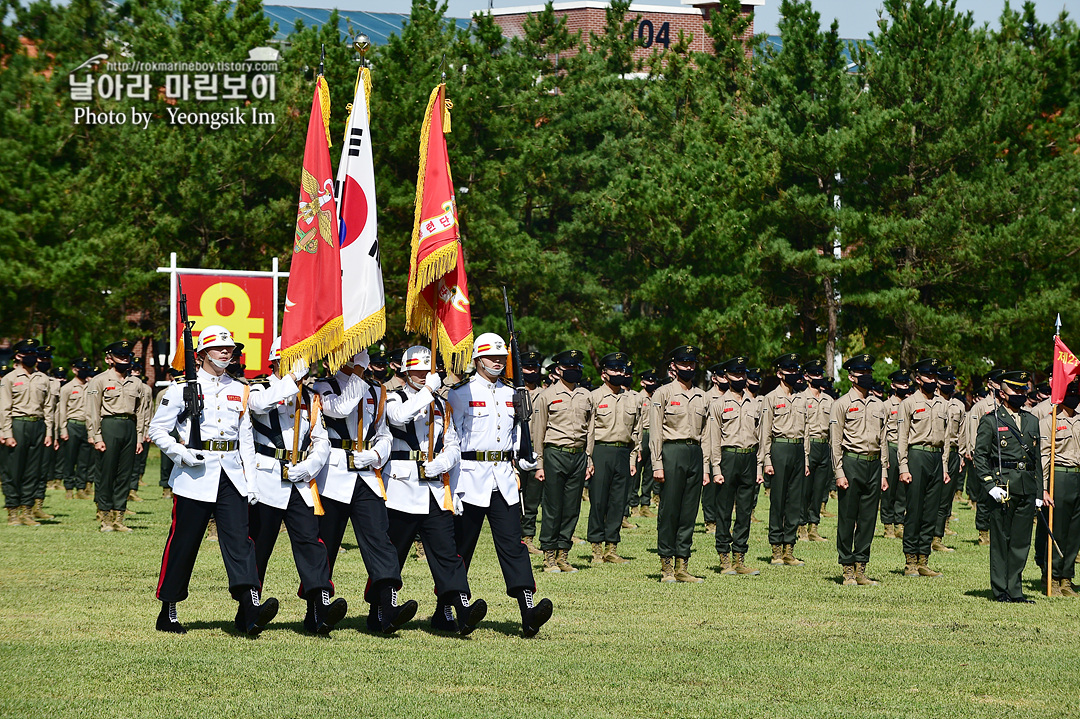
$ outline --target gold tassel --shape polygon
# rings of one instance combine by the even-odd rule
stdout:
[[[450,112],[453,107],[453,103],[449,99],[445,99],[443,117],[443,134],[451,134],[451,116]]]
[[[332,144],[329,125],[330,123],[330,116],[331,110],[329,90],[324,77],[320,75],[317,79],[317,90],[319,95],[322,117],[327,140],[328,147],[332,147]]]
[[[296,359],[303,357],[310,365],[314,365],[317,360],[325,356],[334,348],[342,344],[344,335],[343,320],[341,316],[337,316],[327,323],[313,335],[281,351],[281,367],[283,375],[290,372]],[[334,365],[331,359],[328,370],[333,373],[344,363]]]

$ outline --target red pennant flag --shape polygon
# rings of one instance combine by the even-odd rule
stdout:
[[[1074,377],[1080,376],[1080,362],[1061,340],[1059,336],[1055,336],[1055,343],[1051,384],[1051,404],[1060,404],[1064,399],[1067,387]]]
[[[445,97],[445,84],[440,84],[431,92],[421,131],[420,157],[415,205],[406,312],[406,329],[434,337],[447,367],[456,373],[463,372],[471,359],[472,329],[463,251],[460,241],[458,219],[445,135],[450,129],[449,102]]]
[[[310,364],[341,346],[344,338],[341,293],[341,271],[338,228],[333,176],[329,152],[329,125],[330,101],[325,79],[321,75],[317,79],[310,115],[303,164],[298,211],[282,329],[281,366],[283,374],[289,372],[295,359],[302,357]],[[340,366],[345,358],[330,355],[331,371]]]

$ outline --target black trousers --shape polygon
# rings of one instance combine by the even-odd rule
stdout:
[[[942,452],[930,452],[916,448],[910,448],[908,457],[909,471],[912,477],[907,489],[907,502],[903,542],[903,550],[905,554],[930,555],[940,503],[940,492],[947,486],[943,484]]]
[[[718,486],[717,499],[717,523],[715,543],[718,554],[726,554],[730,551],[745,554],[748,550],[748,542],[750,531],[750,519],[758,491],[756,476],[757,463],[755,451],[744,453],[728,450],[722,450],[721,461],[721,469],[725,482]],[[731,525],[734,512],[734,527]]]
[[[522,589],[536,590],[527,548],[521,541],[520,528],[520,504],[508,505],[497,488],[491,496],[490,506],[486,508],[463,502],[463,514],[454,518],[457,549],[467,571],[470,565],[486,517],[489,523],[493,541],[508,595],[514,598]]]
[[[12,418],[12,433],[17,445],[7,451],[6,473],[3,484],[6,508],[33,505],[38,482],[41,474],[43,444],[45,431],[44,420],[30,421]]]
[[[101,419],[101,435],[106,447],[104,451],[99,453],[98,464],[99,479],[94,498],[98,509],[103,511],[118,510],[125,511],[130,487],[130,479],[134,464],[136,446],[138,442],[136,422],[132,419],[106,416]]]
[[[952,506],[956,488],[963,485],[960,470],[960,455],[957,449],[953,448],[950,454],[948,470],[950,477],[950,483],[943,486],[939,494],[940,504],[935,526],[935,537],[943,537],[947,522],[952,513]]]
[[[291,546],[294,560],[304,592],[325,589],[332,590],[326,547],[319,538],[319,522],[312,509],[306,505],[299,490],[294,486],[291,490],[287,507],[283,509],[260,503],[249,508],[249,525],[250,535],[255,545],[256,561],[260,583],[264,582],[267,567],[279,534],[280,524],[284,520]]]
[[[388,515],[384,500],[373,491],[362,478],[357,477],[351,503],[344,503],[322,496],[324,515],[319,518],[319,535],[326,548],[330,577],[332,581],[333,570],[347,524],[351,519],[355,535],[368,576],[364,599],[369,603],[378,603],[380,589],[388,584],[400,589],[402,583],[397,554],[389,536]],[[301,585],[301,597],[306,589]]]
[[[1012,495],[1008,503],[1001,504],[986,495],[990,525],[990,579],[991,589],[995,597],[1004,594],[1014,598],[1022,597],[1022,576],[1030,548],[1035,508],[1035,495]]]
[[[799,523],[802,517],[803,497],[803,488],[806,482],[804,450],[802,443],[774,442],[771,448],[772,464],[775,472],[772,477],[770,497],[770,513],[768,535],[770,545],[796,544]]]
[[[905,514],[907,486],[899,481],[899,464],[897,452],[897,447],[895,443],[889,443],[888,447],[889,457],[889,466],[887,470],[888,489],[881,493],[880,516],[882,524],[898,524],[903,525],[905,520]]]
[[[631,449],[597,444],[594,449],[593,461],[594,473],[591,480],[590,505],[587,533],[587,541],[594,543],[605,542],[619,544],[621,537],[621,525],[626,507],[630,477],[629,466]]]
[[[179,602],[187,599],[189,583],[199,549],[210,518],[216,517],[218,532],[218,543],[229,580],[230,593],[235,598],[249,587],[262,587],[256,563],[254,544],[249,535],[247,501],[236,489],[223,470],[218,481],[218,496],[215,502],[204,502],[174,495],[172,522],[163,555],[156,597],[163,602]]]
[[[142,442],[140,437],[136,437],[136,444],[142,444],[142,452],[133,456],[132,473],[130,478],[129,487],[129,491],[137,491],[139,486],[140,481],[145,472],[148,454],[148,450],[152,443],[146,442]]]
[[[810,473],[805,479],[803,487],[803,501],[804,511],[801,524],[820,524],[820,506],[826,502],[831,490],[835,488],[835,476],[832,463],[831,446],[826,442],[820,442],[812,441],[810,447],[809,467]]]
[[[655,489],[654,485],[651,452],[649,448],[649,429],[642,432],[641,447],[642,457],[637,466],[637,472],[631,479],[628,503],[629,507],[646,506],[650,504]]]
[[[519,471],[523,511],[521,521],[521,537],[535,537],[538,512],[543,498],[544,488],[544,482],[538,481],[535,477],[535,471]]]
[[[454,515],[440,506],[430,493],[428,514],[414,514],[388,509],[389,529],[390,540],[396,549],[399,567],[404,567],[415,538],[419,534],[424,547],[427,561],[434,583],[434,594],[440,599],[447,595],[465,594],[471,597],[465,564],[458,552],[455,538]]]
[[[46,447],[42,446],[42,469],[35,489],[34,500],[44,500],[46,495],[47,483],[61,477],[60,473],[61,467],[59,445],[59,431],[55,431],[52,446]]]
[[[881,459],[869,461],[846,453],[842,460],[844,473],[848,483],[848,489],[838,489],[838,512],[837,545],[839,565],[847,565],[869,562],[872,541],[874,536],[881,491]]]
[[[92,465],[93,455],[93,448],[87,440],[87,431],[85,422],[69,421],[67,425],[68,440],[63,442],[61,452],[61,476],[64,481],[65,490],[84,490],[91,479],[90,469]]]

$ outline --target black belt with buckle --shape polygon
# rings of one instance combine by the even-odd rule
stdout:
[[[119,419],[135,421],[137,415],[128,413],[118,413],[120,414],[103,415],[101,419]]]
[[[236,440],[229,440],[225,441],[217,440],[211,440],[209,441],[202,441],[198,449],[217,452],[229,452],[237,450],[240,443]]]
[[[700,445],[700,441],[693,439],[676,439],[674,440],[664,440],[662,444],[690,445]]]
[[[633,444],[629,442],[604,442],[599,441],[595,442],[595,446],[604,446],[620,448],[632,448]]]
[[[331,447],[345,450],[346,451],[366,449],[371,449],[372,443],[368,441],[362,442],[362,443],[356,440],[348,439],[330,438],[329,441]]]
[[[389,456],[389,460],[422,461],[426,461],[426,453],[422,450],[397,450],[391,452]]]
[[[511,461],[512,457],[512,452],[508,451],[465,451],[461,453],[461,459],[475,461],[494,462]],[[547,445],[550,447],[561,449],[552,445]],[[576,453],[584,450],[575,450]]]
[[[282,449],[260,444],[255,444],[255,449],[256,453],[264,456],[271,457],[277,460],[286,461],[290,460],[291,450]],[[301,461],[307,458],[308,450],[301,450],[297,452],[296,461]]]
[[[1002,461],[1000,464],[1002,468],[1011,469],[1017,469],[1015,470],[1023,471],[1029,468],[1029,463],[1022,461]]]
[[[577,454],[586,452],[585,448],[577,448],[567,447],[551,444],[544,444],[545,449],[551,449],[562,452],[572,454]],[[465,453],[461,453],[463,458]]]

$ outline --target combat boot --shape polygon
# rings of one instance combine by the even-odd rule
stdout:
[[[674,576],[677,582],[692,583],[701,583],[705,579],[690,574],[688,570],[688,559],[684,558],[675,558],[675,565]]]
[[[903,539],[904,535],[904,523],[898,523],[894,525],[895,534],[897,539]]]
[[[918,559],[917,570],[920,576],[927,577],[937,577],[942,576],[942,573],[931,569],[927,566],[929,555],[918,555]]]
[[[10,526],[20,526],[21,522],[19,517],[18,508],[14,507],[8,507],[7,510],[8,520],[7,524]]]
[[[129,490],[128,501],[140,502],[144,500],[138,496],[137,492],[133,489],[134,490]]]
[[[827,518],[835,518],[836,514],[826,511],[826,503],[822,502],[820,506],[819,511],[819,516]]]
[[[652,510],[648,504],[639,506],[639,512],[641,517],[646,518],[655,518],[656,514]]]
[[[162,487],[162,499],[173,499],[173,492],[171,488],[167,487]]]
[[[32,508],[31,517],[37,520],[44,519],[49,520],[54,518],[53,516],[43,511],[43,499],[35,499]]]
[[[932,543],[931,550],[937,552],[950,553],[956,551],[944,545],[941,537],[934,537]]]
[[[745,565],[745,553],[734,553],[734,568],[737,574],[742,575],[759,575],[761,571],[749,567]]]
[[[783,545],[777,544],[771,544],[772,556],[770,564],[775,565],[781,565],[784,563],[783,558]]]
[[[1050,582],[1050,597],[1054,598],[1055,597],[1059,598],[1063,596],[1060,584],[1060,580],[1055,579]],[[1045,588],[1046,584],[1045,578],[1042,583],[1042,586]]]
[[[113,510],[112,515],[112,523],[113,531],[124,532],[132,532],[133,530],[123,524],[124,513],[118,510]]]
[[[482,599],[477,599],[470,603],[468,595],[459,592],[452,602],[457,611],[457,630],[459,635],[466,636],[474,631],[478,625],[485,617],[488,611],[486,602]]]
[[[804,525],[799,525],[797,532],[797,541],[808,541],[808,525],[802,524]]]
[[[617,564],[626,563],[628,560],[618,555],[616,550],[618,545],[614,543],[607,543],[603,558],[604,562]]]
[[[869,578],[866,574],[867,563],[863,562],[861,563],[856,563],[855,568],[855,578],[858,585],[863,586],[877,586],[878,582]]]
[[[98,510],[98,520],[100,523],[100,532],[110,532],[114,531],[112,519],[112,512],[108,511]]]
[[[638,526],[632,523],[624,516],[621,522],[621,529],[634,529]]]
[[[565,573],[576,573],[578,570],[569,563],[568,558],[568,550],[557,550],[556,563],[559,570]]]
[[[65,491],[65,499],[70,500],[74,499],[74,490],[70,489],[66,490]]]
[[[677,581],[674,575],[673,558],[671,557],[661,557],[661,574],[660,583],[673,583]]]
[[[883,538],[896,539],[896,534],[894,529],[894,525],[890,524],[884,524],[884,531]]]
[[[980,530],[979,533],[978,546],[989,546],[990,542],[989,530]]]
[[[750,521],[753,524],[762,523],[762,520],[756,518],[756,513],[752,511]]]
[[[1063,597],[1075,598],[1079,594],[1075,591],[1069,578],[1064,578],[1060,580],[1060,590]]]
[[[218,542],[218,534],[215,517],[209,520],[206,538],[210,541]]]
[[[85,488],[77,490],[76,495],[76,499],[83,500],[89,499],[89,495]]]
[[[795,544],[784,544],[782,554],[782,563],[787,566],[802,566],[806,563],[796,558],[793,553]]]
[[[704,526],[704,530],[706,534],[710,534],[715,535],[716,531],[716,522],[706,522]]]
[[[531,536],[526,536],[522,538],[522,544],[524,544],[529,554],[534,555],[542,555],[543,553],[540,549],[535,546],[534,542],[534,538]]]
[[[855,565],[851,564],[842,565],[843,577],[842,585],[847,586],[853,586],[857,584],[855,573]]]
[[[20,506],[19,511],[20,523],[24,526],[40,526],[40,522],[38,522],[33,518],[30,506]]]
[[[957,532],[951,529],[949,525],[952,520],[951,519],[946,521],[944,532],[944,536],[956,536]]]
[[[816,542],[824,542],[828,540],[819,533],[819,525],[815,523],[808,525],[807,538],[809,541]]]
[[[728,553],[719,553],[720,563],[720,575],[733,575],[738,574],[732,564],[730,556]]]
[[[915,577],[920,576],[918,569],[918,556],[915,554],[905,553],[905,559],[906,563],[903,572],[903,576],[908,577]]]
[[[592,552],[591,561],[592,564],[601,564],[604,560],[604,551],[601,543],[597,542],[593,542],[591,545]]]
[[[555,550],[544,550],[544,557],[543,571],[546,573],[558,573],[561,571],[557,565],[556,552]]]

